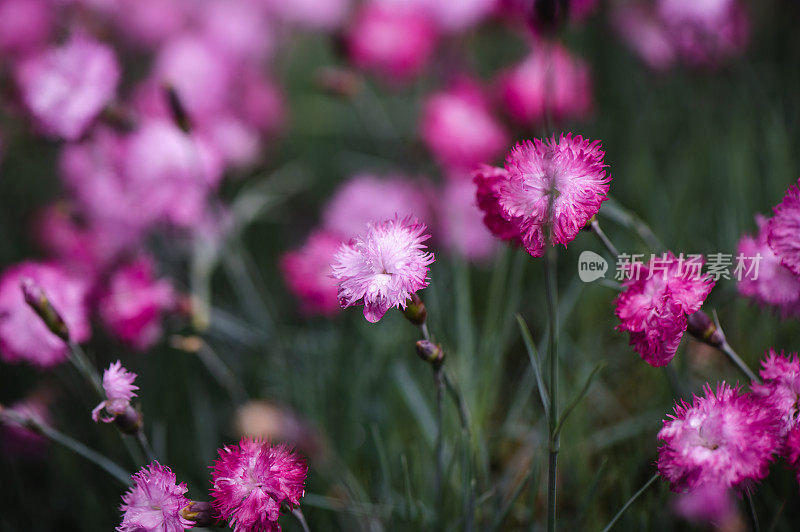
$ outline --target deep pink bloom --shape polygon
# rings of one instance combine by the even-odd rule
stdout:
[[[430,218],[429,200],[427,194],[427,184],[413,181],[403,176],[390,176],[383,178],[367,174],[361,174],[353,177],[340,188],[329,201],[323,212],[323,225],[325,229],[342,236],[342,240],[347,240],[363,232],[367,224],[376,220],[385,220],[396,216],[403,217],[412,215],[424,222],[428,222]]]
[[[507,220],[499,201],[501,185],[509,179],[509,173],[503,168],[482,165],[479,169],[474,172],[474,182],[477,188],[476,193],[477,206],[484,213],[483,222],[495,237],[514,244],[521,244],[518,219]]]
[[[659,448],[658,469],[663,478],[669,481],[673,490],[679,492],[686,492],[708,484],[726,487],[743,487],[766,476],[769,464],[779,444],[777,421],[770,410],[761,408],[747,395],[740,394],[739,390],[724,383],[718,385],[716,392],[707,383],[704,387],[705,397],[694,396],[691,405],[684,402],[675,405],[675,414],[664,420],[663,428],[658,432],[658,439],[664,442]]]
[[[266,532],[281,531],[278,522],[282,503],[295,508],[304,494],[304,486],[308,469],[306,462],[284,445],[272,445],[262,441],[243,438],[238,445],[231,445],[219,450],[219,459],[215,461],[212,477],[214,486],[212,490],[213,506],[236,532]]]
[[[540,256],[544,254],[548,216],[553,216],[553,245],[570,243],[607,198],[610,180],[605,171],[604,155],[599,142],[568,134],[543,140],[525,141],[518,144],[508,153],[505,167],[510,177],[500,185],[499,202],[504,211],[505,217],[516,222],[524,245],[532,256]]]
[[[675,47],[666,28],[656,16],[653,8],[635,4],[626,3],[615,8],[613,20],[616,31],[629,47],[638,54],[642,61],[650,68],[656,70],[664,70],[672,66],[676,59],[676,52]]]
[[[751,382],[752,395],[763,405],[774,410],[781,421],[780,433],[783,437],[791,430],[799,425],[798,401],[800,401],[800,362],[796,353],[777,353],[771,348],[762,362],[762,368],[759,373],[763,383]]]
[[[110,423],[118,416],[124,414],[129,405],[132,398],[136,396],[135,390],[140,389],[133,383],[137,375],[128,371],[122,366],[119,360],[110,365],[104,372],[103,377],[103,386],[106,396],[106,400],[102,401],[92,412],[92,419],[96,422]],[[101,416],[103,409],[109,415]]]
[[[346,16],[351,4],[351,0],[299,0],[288,2],[281,0],[266,0],[267,7],[275,17],[291,24],[314,29],[331,30],[341,25]]]
[[[699,269],[703,264],[690,265],[682,258],[677,258],[670,252],[660,257],[653,257],[647,265],[638,263],[630,265],[629,278],[622,283],[625,290],[618,295],[615,301],[615,312],[621,321],[616,330],[630,332],[630,343],[645,361],[655,367],[665,366],[674,357],[683,334],[687,328],[687,316],[699,310],[715,283],[708,275],[701,275]]]
[[[508,145],[508,134],[492,113],[488,102],[477,83],[463,78],[446,91],[432,94],[425,103],[420,127],[422,137],[428,148],[438,160],[447,167],[471,171],[477,164],[495,159]]]
[[[768,220],[759,215],[755,218],[760,231],[755,237],[746,235],[740,239],[737,250],[737,256],[741,255],[743,259],[743,266],[742,277],[737,286],[740,293],[763,305],[770,305],[778,308],[783,316],[793,315],[800,312],[800,278],[783,266],[768,244]]]
[[[723,526],[735,517],[736,507],[728,487],[711,484],[703,484],[693,491],[678,495],[674,502],[673,508],[676,514],[686,520],[699,525],[712,525]]]
[[[111,48],[84,36],[76,36],[60,47],[48,49],[24,59],[16,69],[16,79],[21,91],[24,103],[46,133],[74,140],[82,134],[110,99],[114,97],[120,74],[115,55]]]
[[[52,9],[47,0],[1,0],[0,5],[0,54],[23,54],[34,51],[45,43],[50,35],[53,23],[53,16]]]
[[[181,532],[192,527],[194,523],[180,516],[180,512],[190,501],[184,495],[187,491],[186,483],[176,484],[176,475],[167,467],[154,460],[150,465],[142,469],[132,476],[133,486],[122,498],[123,503],[119,509],[124,512],[121,524],[115,529],[119,532]]]
[[[787,435],[785,443],[784,454],[791,467],[795,470],[797,480],[800,484],[800,426],[795,426]]]
[[[111,276],[99,300],[99,312],[103,322],[111,333],[125,343],[138,350],[143,351],[154,345],[162,336],[162,314],[175,307],[176,301],[175,293],[169,282],[155,278],[153,260],[148,257],[141,257],[136,260],[117,269]]]
[[[497,249],[497,243],[483,222],[483,214],[476,203],[475,192],[475,185],[469,180],[452,178],[447,180],[441,193],[441,210],[438,222],[442,242],[453,252],[469,260],[485,260],[491,258]]]
[[[377,2],[370,2],[361,7],[348,31],[347,40],[348,51],[351,59],[358,68],[371,71],[393,82],[405,81],[418,75],[426,66],[435,48],[437,37],[435,26],[426,14],[410,6]]]
[[[501,73],[497,83],[500,98],[511,118],[520,124],[532,126],[542,124],[548,117],[556,121],[585,118],[592,110],[592,85],[589,67],[584,61],[574,56],[559,44],[543,43],[521,63]]]
[[[405,309],[407,301],[412,294],[428,285],[428,267],[434,260],[433,254],[425,252],[424,242],[431,236],[426,234],[426,226],[410,216],[403,219],[396,218],[368,225],[364,234],[354,238],[348,243],[342,244],[331,266],[334,276],[338,281],[340,306],[345,308],[358,304],[364,304],[364,316],[369,322],[377,323],[389,309],[395,307]]]
[[[782,202],[774,208],[774,215],[767,225],[769,246],[780,259],[781,263],[796,275],[800,275],[800,178],[797,186],[793,185],[788,188]]]
[[[24,361],[44,368],[56,365],[66,360],[69,354],[68,348],[64,341],[50,331],[39,316],[28,306],[23,297],[21,285],[25,280],[29,279],[36,283],[44,292],[53,308],[58,312],[68,327],[71,339],[77,342],[82,342],[88,339],[91,332],[86,303],[87,288],[84,283],[66,273],[63,269],[53,264],[30,262],[24,262],[6,269],[0,278],[0,358],[9,363]]]
[[[291,291],[300,299],[302,310],[308,314],[334,314],[339,310],[337,282],[331,277],[330,266],[342,242],[341,237],[321,229],[311,234],[300,249],[286,253],[280,258],[280,267],[286,282]]]

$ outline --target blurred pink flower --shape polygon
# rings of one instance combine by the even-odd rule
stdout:
[[[213,485],[212,494],[214,507],[230,526],[241,532],[280,531],[278,521],[283,503],[292,508],[298,506],[303,495],[308,468],[305,461],[284,445],[273,445],[257,440],[243,438],[238,445],[231,445],[219,450],[219,459],[215,461],[212,476]]]
[[[566,244],[572,241],[607,198],[610,180],[605,171],[604,154],[598,141],[592,141],[570,134],[547,139],[520,142],[508,153],[505,166],[509,178],[502,182],[499,189],[499,202],[504,211],[506,219],[515,221],[524,246],[532,256],[537,257],[544,254],[548,215],[553,217],[553,244]],[[552,202],[552,213],[548,212]]]
[[[308,314],[335,314],[339,309],[337,290],[337,282],[332,278],[330,266],[343,240],[339,236],[323,230],[319,230],[312,233],[300,249],[285,253],[280,260],[280,267],[286,283],[292,292],[300,299],[302,310]]]
[[[52,29],[54,12],[46,0],[0,0],[0,55],[12,54],[21,55],[32,52],[44,45],[50,36]]]
[[[519,231],[519,225],[520,221],[515,218],[507,221],[499,202],[501,185],[509,179],[509,174],[505,169],[486,165],[482,165],[479,169],[475,171],[473,179],[477,189],[475,195],[478,208],[483,212],[483,223],[495,237],[508,242],[521,245],[521,239]]]
[[[322,216],[324,229],[340,235],[343,241],[363,233],[368,223],[391,218],[397,215],[401,218],[411,214],[423,222],[428,222],[431,218],[427,185],[402,176],[390,176],[382,178],[368,174],[360,174],[353,177],[337,190],[324,209]]]
[[[371,71],[391,82],[399,82],[406,81],[418,75],[427,65],[436,45],[437,35],[435,26],[425,13],[408,6],[398,5],[385,5],[379,2],[372,2],[361,7],[347,33],[347,42],[350,58],[358,68]]]
[[[98,304],[100,317],[111,334],[136,350],[144,351],[156,344],[162,335],[162,315],[176,306],[176,294],[168,281],[155,279],[152,258],[143,256],[130,263],[122,266],[111,275],[100,297]]]
[[[582,60],[573,56],[559,44],[542,42],[523,62],[501,73],[497,81],[499,96],[511,118],[520,124],[532,126],[542,124],[548,117],[557,121],[586,118],[593,108],[592,85],[589,66]]]
[[[767,408],[773,409],[781,422],[779,431],[781,436],[785,436],[791,430],[799,425],[800,417],[797,408],[798,398],[800,398],[800,362],[796,353],[789,353],[785,354],[782,350],[779,355],[774,349],[770,349],[762,361],[762,368],[759,373],[763,383],[755,382],[751,383],[752,394],[759,402]]]
[[[745,235],[740,239],[737,250],[737,254],[743,257],[744,270],[741,279],[737,285],[740,294],[750,298],[761,305],[771,305],[778,308],[783,316],[795,315],[800,313],[800,279],[782,264],[767,243],[768,233],[768,219],[758,214],[756,220],[759,230],[756,237]],[[752,268],[751,272],[746,271]]]
[[[509,142],[507,133],[502,125],[492,114],[489,103],[478,84],[468,79],[461,79],[445,91],[431,94],[426,100],[420,124],[421,135],[428,148],[439,161],[446,166],[454,169],[471,170],[480,163],[491,161],[503,152]]]
[[[343,309],[358,304],[364,304],[364,317],[371,323],[377,323],[391,307],[404,309],[410,296],[428,285],[428,267],[434,260],[433,254],[426,252],[424,243],[431,235],[424,234],[427,228],[412,217],[397,218],[369,224],[364,234],[354,238],[348,243],[342,244],[331,265],[334,277],[338,280],[340,305]]]
[[[14,453],[33,457],[40,454],[46,447],[47,441],[45,437],[25,427],[21,426],[2,416],[2,406],[0,406],[0,436],[2,436],[4,450]],[[48,392],[41,390],[5,408],[7,410],[25,418],[31,418],[45,425],[50,425],[52,420],[48,406],[49,398]]]
[[[769,464],[780,444],[776,419],[771,411],[761,408],[747,395],[740,394],[739,390],[724,383],[717,385],[716,393],[708,383],[704,387],[705,397],[694,396],[691,405],[684,402],[675,405],[675,414],[668,417],[658,435],[658,439],[664,442],[659,448],[658,467],[661,476],[670,483],[673,490],[677,492],[692,491],[703,485],[711,485],[723,487],[743,487],[766,476]]]
[[[483,21],[498,9],[499,0],[460,0],[456,2],[442,2],[438,0],[372,0],[373,2],[387,5],[397,5],[424,13],[444,32],[460,32]]]
[[[686,520],[699,525],[713,525],[722,526],[728,523],[735,517],[736,507],[728,487],[711,484],[703,484],[696,489],[687,493],[680,494],[674,501],[673,508],[676,514]]]
[[[115,0],[109,3],[110,15],[123,35],[134,44],[151,49],[161,44],[187,27],[192,9],[196,9],[195,4],[184,0]]]
[[[133,383],[137,375],[128,371],[122,366],[119,360],[110,365],[104,372],[103,377],[103,388],[106,395],[106,400],[102,401],[92,412],[92,419],[96,422],[110,423],[118,416],[124,414],[129,405],[132,398],[136,396],[135,390],[140,389]],[[101,416],[103,410],[109,415]]]
[[[22,282],[29,279],[35,282],[44,292],[50,303],[67,325],[72,340],[79,343],[89,339],[91,332],[86,304],[87,288],[84,283],[66,273],[62,268],[53,264],[32,262],[29,261],[17,264],[5,270],[0,278],[0,358],[9,363],[24,361],[43,368],[51,367],[65,361],[69,355],[69,349],[63,340],[51,332],[36,313],[25,303],[21,286]]]
[[[497,243],[492,234],[483,223],[483,214],[476,203],[475,192],[475,185],[471,181],[459,178],[447,180],[441,193],[441,210],[438,221],[442,241],[451,251],[467,259],[480,261],[491,258],[497,250]]]
[[[268,58],[273,50],[275,38],[262,0],[238,0],[234,2],[227,0],[210,0],[199,5],[199,24],[202,33],[210,44],[232,58],[250,62],[259,62]]]
[[[15,70],[15,75],[24,103],[46,133],[74,140],[83,134],[94,119],[115,94],[120,75],[116,58],[111,48],[88,37],[75,35],[64,45],[44,50],[21,61]]]
[[[656,16],[655,11],[652,7],[637,4],[625,3],[615,9],[613,18],[614,26],[617,32],[627,45],[637,53],[647,66],[655,70],[664,70],[672,66],[676,59],[676,52],[667,30]]]
[[[123,513],[122,523],[115,529],[119,532],[178,532],[191,528],[194,524],[180,515],[181,510],[191,502],[184,495],[187,491],[186,483],[176,484],[176,475],[167,467],[154,460],[150,465],[143,468],[131,477],[133,482],[133,487],[122,496],[123,503],[120,508]]]
[[[351,0],[296,0],[289,2],[282,0],[263,0],[273,16],[282,21],[310,29],[331,30],[341,26],[350,9]]]
[[[769,246],[778,257],[783,265],[796,275],[800,275],[800,235],[800,197],[800,178],[798,184],[790,186],[787,190],[782,202],[774,208],[774,215],[767,225]]]
[[[687,316],[699,310],[715,283],[708,275],[701,275],[686,264],[683,258],[677,258],[670,251],[661,257],[653,257],[647,265],[639,263],[629,266],[630,277],[623,282],[624,291],[619,294],[615,301],[615,312],[621,322],[615,329],[630,332],[630,344],[648,364],[658,367],[668,364],[674,356],[687,325]]]

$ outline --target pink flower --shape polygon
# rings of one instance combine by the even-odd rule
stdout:
[[[16,78],[21,90],[23,101],[46,132],[72,140],[76,139],[84,132],[110,99],[114,97],[120,75],[118,64],[110,47],[83,36],[76,36],[62,46],[45,50],[22,61],[16,70]]]
[[[508,221],[515,219],[523,244],[533,257],[543,256],[549,215],[553,217],[553,244],[566,244],[573,240],[589,219],[597,213],[608,192],[610,179],[606,174],[600,143],[570,134],[543,140],[525,141],[516,145],[508,154],[505,167],[510,177],[499,186],[499,202]]]
[[[357,14],[347,34],[347,43],[349,55],[355,66],[362,69],[372,71],[389,81],[401,82],[415,77],[425,68],[435,48],[437,37],[435,26],[425,14],[409,6],[371,2],[364,5]]]
[[[766,476],[769,464],[779,444],[777,421],[771,411],[759,407],[749,396],[740,394],[738,389],[731,387],[723,382],[717,386],[716,394],[709,384],[704,385],[704,397],[693,396],[691,405],[684,402],[675,405],[675,414],[666,419],[657,437],[665,443],[659,448],[658,469],[664,479],[669,481],[673,490],[679,492],[691,491],[703,485],[715,485],[725,487],[743,487]]]
[[[284,445],[272,445],[262,441],[243,438],[238,445],[231,445],[219,450],[219,459],[215,461],[212,477],[214,486],[212,490],[213,506],[236,532],[260,532],[281,531],[278,522],[282,503],[295,508],[304,494],[304,486],[308,469],[306,462]]]
[[[423,221],[428,221],[430,217],[426,184],[416,182],[401,176],[391,176],[382,179],[368,174],[361,174],[353,177],[336,192],[323,211],[323,225],[325,229],[337,234],[345,241],[363,232],[367,224],[376,220],[384,220],[396,216],[403,217],[412,215]]]
[[[629,268],[630,277],[623,282],[624,291],[615,300],[615,312],[621,321],[616,330],[630,332],[630,343],[645,361],[655,367],[665,366],[674,357],[683,334],[687,328],[687,315],[698,311],[715,284],[708,275],[700,275],[701,263],[691,264],[669,252],[661,257],[653,257],[648,265],[637,263]]]
[[[688,521],[701,525],[712,525],[722,526],[728,523],[736,516],[736,506],[727,487],[711,484],[700,485],[696,490],[678,495],[673,506],[675,513]]]
[[[535,50],[521,63],[501,73],[497,81],[499,96],[511,118],[520,124],[532,126],[542,124],[548,117],[557,121],[585,118],[592,110],[592,85],[589,67],[584,61],[573,56],[562,46],[552,43],[544,43]]]
[[[298,250],[286,253],[281,257],[280,267],[286,282],[291,291],[301,300],[302,310],[308,314],[335,314],[339,309],[336,281],[330,275],[330,265],[342,242],[341,238],[329,232],[318,230],[311,234],[303,246]]]
[[[276,18],[296,25],[313,29],[329,30],[337,28],[344,20],[350,7],[350,0],[298,0],[291,2],[280,0],[267,0],[267,7]]]
[[[633,49],[647,66],[655,70],[664,70],[672,66],[676,59],[676,52],[667,30],[657,18],[653,9],[638,5],[634,5],[625,3],[615,9],[613,21],[616,31],[629,47]]]
[[[479,163],[492,160],[501,153],[508,144],[508,136],[504,128],[492,115],[488,101],[482,93],[480,87],[471,80],[461,80],[447,91],[432,94],[425,103],[421,124],[421,135],[428,148],[440,162],[449,167],[470,170]]]
[[[461,0],[457,2],[442,2],[438,0],[416,0],[419,5],[437,24],[443,31],[454,32],[463,31],[481,22],[493,13],[498,7],[498,0]],[[408,2],[408,0],[395,0],[399,3]]]
[[[499,202],[501,185],[509,179],[509,174],[504,168],[500,168],[483,165],[474,172],[474,182],[477,187],[476,198],[478,208],[484,213],[483,222],[495,237],[514,244],[521,244],[518,219],[507,220]]]
[[[737,250],[737,256],[743,256],[743,266],[742,277],[737,286],[740,294],[750,298],[762,305],[771,305],[779,308],[783,316],[797,314],[800,310],[800,279],[782,264],[779,259],[768,245],[768,220],[762,216],[758,215],[756,221],[759,228],[758,234],[754,237],[746,235],[740,239]]]
[[[364,317],[370,322],[377,323],[389,309],[395,307],[405,309],[407,301],[412,294],[428,285],[428,267],[434,260],[433,254],[425,252],[423,242],[431,236],[425,234],[426,226],[410,216],[403,219],[396,217],[381,223],[369,224],[364,234],[341,246],[332,263],[333,276],[338,280],[340,306],[345,308],[358,304],[364,304]]]
[[[124,512],[121,524],[115,529],[119,532],[178,532],[191,528],[194,523],[180,516],[181,510],[191,502],[184,495],[187,491],[186,483],[176,484],[176,475],[168,468],[155,461],[132,476],[134,486],[122,497],[123,503],[119,509]]]
[[[796,275],[800,275],[800,178],[797,186],[789,186],[782,202],[774,208],[774,215],[767,225],[769,246],[780,260],[783,265]]]
[[[195,13],[196,7],[194,3],[183,0],[116,0],[109,3],[110,15],[124,36],[133,43],[141,47],[153,48],[180,32],[186,26],[191,14]]]
[[[122,366],[119,360],[110,365],[104,372],[103,379],[103,386],[106,396],[106,400],[102,401],[92,412],[92,419],[96,422],[110,423],[118,416],[124,414],[129,405],[132,398],[136,396],[135,390],[140,389],[133,382],[137,376],[136,374],[128,371]],[[110,415],[100,417],[103,410]]]
[[[141,257],[129,264],[122,266],[112,274],[99,300],[99,313],[105,325],[114,336],[137,350],[143,351],[154,345],[162,335],[162,313],[175,307],[176,299],[172,286],[166,281],[154,279],[153,262],[150,257]]]
[[[785,443],[784,454],[791,467],[795,470],[797,480],[800,484],[800,426],[795,426],[787,435]]]
[[[0,434],[3,438],[4,449],[14,453],[32,457],[38,455],[46,448],[47,440],[41,435],[2,416],[4,410],[0,404]],[[6,410],[26,418],[31,418],[44,425],[48,425],[52,422],[48,406],[49,394],[46,390],[41,390],[7,407]]]
[[[497,243],[483,222],[483,214],[476,204],[474,184],[468,180],[451,178],[447,180],[441,193],[441,211],[439,221],[442,240],[450,250],[469,260],[485,260],[491,258],[497,249]]]
[[[798,426],[799,417],[798,406],[800,399],[800,362],[796,353],[784,354],[782,350],[779,355],[771,348],[762,362],[762,368],[759,373],[764,383],[751,382],[751,388],[754,396],[765,406],[774,410],[781,421],[780,433],[783,437],[791,430]]]
[[[35,50],[44,44],[50,35],[53,23],[53,16],[47,0],[2,0],[0,4],[0,54],[24,54]]]
[[[36,313],[25,302],[21,287],[22,282],[29,279],[36,283],[44,292],[53,308],[58,312],[68,327],[71,339],[76,342],[86,341],[90,336],[90,326],[86,302],[87,288],[84,283],[67,274],[64,270],[53,264],[30,262],[24,262],[6,269],[0,278],[0,358],[9,363],[24,361],[43,368],[51,367],[65,361],[69,355],[69,349],[63,340],[51,332]]]

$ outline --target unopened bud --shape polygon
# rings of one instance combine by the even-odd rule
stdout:
[[[717,348],[721,346],[725,343],[725,337],[722,332],[705,312],[700,310],[688,316],[688,324],[687,329],[689,333],[697,339],[713,347]]]
[[[114,423],[120,431],[126,434],[134,435],[138,433],[142,426],[143,422],[143,417],[140,411],[129,405],[123,414],[115,416]]]
[[[440,345],[436,344],[427,340],[420,340],[416,342],[416,352],[421,358],[427,362],[438,365],[442,363],[444,358],[444,353]]]
[[[215,516],[216,512],[210,502],[190,501],[184,508],[180,510],[180,516],[185,519],[191,521],[195,527],[213,527],[218,525],[218,520]]]
[[[164,89],[168,105],[173,121],[177,127],[185,133],[189,134],[192,129],[191,119],[179,95],[174,87],[170,84],[165,84]]]
[[[69,331],[66,324],[60,315],[51,304],[43,290],[32,278],[24,278],[21,283],[21,289],[23,293],[25,302],[34,310],[51,332],[66,342],[69,342]]]
[[[406,307],[403,312],[405,317],[413,324],[419,326],[423,325],[426,321],[427,317],[427,311],[424,303],[415,292],[406,302]]]

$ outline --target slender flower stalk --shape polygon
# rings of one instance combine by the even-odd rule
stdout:
[[[556,431],[559,416],[558,393],[558,334],[557,282],[556,277],[557,254],[554,247],[549,245],[546,253],[545,272],[546,295],[549,319],[549,333],[550,337],[549,346],[550,371],[549,380],[550,404],[549,431],[548,499],[548,511],[547,515],[548,531],[552,532],[556,530],[557,473],[557,461],[560,448],[560,435]]]

